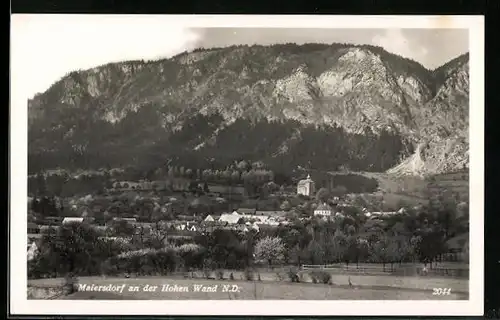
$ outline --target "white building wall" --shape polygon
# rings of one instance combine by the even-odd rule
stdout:
[[[310,196],[312,192],[311,187],[311,183],[304,183],[306,184],[299,185],[298,188],[297,193],[300,194],[307,196]]]
[[[314,213],[314,215],[332,216],[330,215],[332,215],[332,211],[328,210],[315,210]]]

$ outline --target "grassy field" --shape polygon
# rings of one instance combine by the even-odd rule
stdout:
[[[95,292],[78,292],[63,299],[95,299],[100,300],[133,299],[147,300],[151,299],[180,300],[188,299],[211,300],[243,299],[300,300],[424,300],[432,299],[449,300],[457,300],[468,299],[468,281],[461,279],[427,278],[423,277],[361,276],[333,275],[333,285],[305,283],[291,283],[286,281],[278,282],[270,279],[271,273],[261,273],[261,281],[243,281],[236,277],[234,281],[224,280],[188,279],[165,277],[113,278],[93,277],[84,277],[79,279],[79,284],[96,285],[125,285],[125,290],[121,293]],[[62,283],[62,279],[39,279],[28,281],[32,285],[56,285]],[[162,292],[161,288],[163,284],[175,285],[188,288],[189,292]],[[218,285],[216,292],[194,292],[193,288],[195,284],[199,285],[210,286]],[[439,296],[432,294],[434,288],[447,288],[452,289],[450,295]],[[239,288],[239,292],[222,292],[223,285],[235,285]],[[145,285],[159,286],[155,292],[146,292],[142,290]],[[131,286],[139,286],[139,292],[130,292],[126,290]],[[350,277],[353,287],[348,286],[348,277]]]

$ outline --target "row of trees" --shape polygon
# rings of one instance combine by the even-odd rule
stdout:
[[[266,169],[263,163],[258,161],[252,163],[244,160],[240,160],[226,166],[222,167],[216,163],[207,163],[202,166],[192,168],[181,165],[175,165],[171,164],[159,167],[151,170],[141,171],[128,168],[122,172],[117,172],[112,178],[119,180],[138,180],[142,179],[151,180],[161,180],[177,178],[184,178],[192,180],[203,181],[214,183],[235,184],[239,184],[247,180],[254,180],[273,181],[274,175],[272,171]]]
[[[70,197],[80,194],[95,194],[102,193],[105,188],[109,188],[112,186],[110,174],[107,173],[100,175],[95,174],[91,175],[82,175],[78,178],[72,177],[67,173],[60,174],[53,174],[44,176],[43,173],[28,177],[28,193],[32,195],[36,195],[40,197],[45,196]]]
[[[383,264],[384,272],[386,264],[391,264],[391,270],[394,263],[413,262],[431,263],[439,259],[442,254],[447,253],[443,235],[439,230],[430,227],[420,231],[416,235],[410,236],[394,232],[382,231],[369,234],[367,238],[358,236],[351,224],[347,234],[337,228],[332,234],[328,227],[317,228],[306,236],[308,241],[297,231],[292,231],[284,234],[282,238],[278,236],[268,236],[262,240],[268,242],[256,247],[256,256],[272,265],[274,263],[295,264],[293,265],[309,264],[318,265],[336,263],[344,263],[348,266],[351,263],[369,262]]]
[[[164,169],[160,168],[155,170],[152,174],[146,173],[139,173],[131,169],[112,175],[110,173],[81,175],[79,178],[72,177],[67,173],[47,175],[37,174],[28,178],[28,192],[32,195],[47,196],[70,197],[79,194],[98,194],[103,192],[107,188],[112,188],[112,180],[125,181],[137,181],[143,179],[152,181],[157,180],[168,181],[172,182],[175,178],[184,178],[195,182],[200,181],[204,183],[213,183],[227,185],[243,185],[250,190],[254,191],[263,185],[274,180],[274,175],[272,171],[261,168],[250,168],[242,170],[235,168],[226,168],[225,170],[209,169],[186,169],[183,167],[169,166]],[[207,187],[203,191],[208,192]]]

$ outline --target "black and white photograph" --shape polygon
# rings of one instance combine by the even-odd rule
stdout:
[[[380,314],[449,314],[482,311],[483,267],[483,19],[475,16],[406,17],[388,16],[195,16],[13,15],[12,19],[11,190],[10,234],[12,311],[39,313],[154,314],[288,314],[293,315]],[[394,311],[379,302],[393,302]]]

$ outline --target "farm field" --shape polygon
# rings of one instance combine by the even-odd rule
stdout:
[[[95,299],[100,300],[133,299],[145,300],[149,299],[182,300],[187,299],[214,300],[233,299],[263,299],[280,300],[284,299],[303,300],[347,300],[351,299],[366,300],[424,300],[428,299],[453,300],[468,299],[468,280],[461,279],[427,278],[422,277],[366,276],[349,276],[354,287],[348,287],[348,275],[332,275],[333,285],[302,283],[278,282],[270,279],[271,274],[261,273],[262,281],[258,281],[190,279],[182,279],[171,277],[156,276],[133,278],[119,278],[85,277],[79,278],[79,284],[114,285],[140,286],[141,290],[137,292],[129,292],[125,290],[121,293],[97,292],[78,292],[63,299]],[[63,279],[38,279],[29,281],[30,285],[40,286],[61,284]],[[188,287],[189,292],[161,292],[160,288],[165,284],[172,286]],[[193,292],[193,285],[213,286],[218,284],[218,290],[214,292]],[[432,294],[432,288],[447,288],[452,289],[450,295],[438,296]],[[239,286],[239,292],[222,292],[223,284]],[[141,292],[144,285],[158,285],[156,292]],[[236,273],[234,279],[238,279]]]

